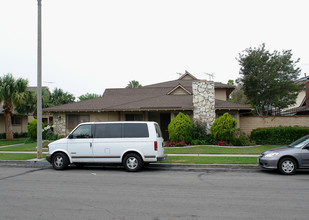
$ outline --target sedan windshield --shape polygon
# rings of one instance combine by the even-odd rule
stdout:
[[[302,147],[303,146],[309,142],[309,135],[305,136],[297,140],[289,145],[289,147],[298,148]]]

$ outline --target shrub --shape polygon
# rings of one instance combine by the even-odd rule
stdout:
[[[237,124],[237,120],[232,117],[229,113],[225,113],[224,115],[216,119],[211,128],[211,136],[216,140],[221,141],[221,140],[230,142],[232,139],[234,134],[235,128]]]
[[[254,145],[254,143],[250,142],[249,138],[248,137],[245,132],[242,132],[239,128],[235,130],[234,137],[232,138],[231,143],[234,146],[247,146]]]
[[[179,142],[183,141],[187,143],[191,143],[192,140],[193,124],[189,116],[184,114],[180,112],[170,123],[168,126],[169,137],[170,141],[175,142]]]
[[[203,139],[196,139],[192,140],[192,145],[214,145],[216,144],[215,141],[211,136],[212,135],[208,135]]]
[[[199,121],[195,121],[193,124],[193,129],[192,138],[198,140],[202,140],[206,139],[208,135],[207,134],[206,130],[207,126],[207,124]]]
[[[33,120],[29,123],[27,127],[28,131],[28,136],[29,134],[30,139],[36,139],[37,137],[37,120],[35,119]],[[44,128],[44,124],[42,122],[42,129]]]
[[[259,128],[255,129],[251,132],[251,140],[255,141],[258,144],[267,144],[284,145],[289,144],[298,139],[304,136],[309,134],[309,127],[288,126],[284,127],[282,126],[278,126],[280,127],[263,128]]]

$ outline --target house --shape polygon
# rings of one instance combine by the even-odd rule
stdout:
[[[34,115],[32,113],[30,114],[21,114],[15,111],[14,111],[12,116],[11,118],[12,124],[12,128],[14,133],[23,133],[27,132],[27,127],[28,123],[35,119]],[[5,117],[3,111],[3,103],[0,103],[0,134],[6,132],[5,129]],[[48,114],[44,114],[43,116],[42,114],[42,121],[45,125],[48,124],[52,124],[53,122],[53,120],[52,115]],[[37,89],[37,87],[27,87],[27,90],[30,91],[36,91]],[[49,89],[46,87],[42,87],[42,90],[44,90],[48,93],[50,93]]]
[[[281,110],[280,115],[284,116],[287,115],[309,115],[309,102],[307,102],[305,101],[309,99],[309,77],[305,75],[305,76],[297,80],[296,79],[296,84],[300,86],[302,89],[298,94],[297,98],[296,99],[296,103],[293,105],[292,105],[285,109]]]
[[[81,102],[67,104],[44,109],[42,110],[47,113],[52,113],[54,117],[54,129],[57,134],[65,135],[78,124],[82,122],[95,121],[129,121],[138,120],[155,121],[159,123],[165,140],[169,138],[167,128],[171,120],[180,112],[187,114],[194,120],[202,121],[208,124],[208,130],[215,119],[227,112],[228,112],[239,121],[240,115],[245,112],[249,112],[253,109],[247,106],[228,102],[227,98],[234,89],[234,86],[216,82],[196,79],[193,75],[186,71],[179,79],[150,85],[137,88],[106,89],[102,97]]]

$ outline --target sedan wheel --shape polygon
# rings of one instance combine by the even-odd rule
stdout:
[[[297,165],[296,166],[296,162],[292,159],[290,158],[282,158],[284,159],[280,160],[279,165],[279,169],[282,174],[286,174],[290,175],[295,174]]]

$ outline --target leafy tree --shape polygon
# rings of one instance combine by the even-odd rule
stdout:
[[[224,115],[216,119],[212,125],[211,130],[211,135],[215,140],[222,141],[220,140],[227,141],[231,141],[233,138],[235,130],[235,128],[237,124],[237,120],[230,115],[229,113],[225,113]]]
[[[143,86],[137,81],[135,80],[131,80],[133,81],[129,81],[128,86],[127,84],[126,88],[138,88]]]
[[[26,92],[28,81],[19,77],[16,81],[15,78],[11,75],[13,74],[7,74],[2,77],[0,77],[0,102],[3,102],[3,110],[5,118],[5,122],[6,140],[13,140],[13,136],[12,123],[11,118],[13,114],[14,106],[17,107],[21,104],[21,102],[26,94]]]
[[[229,102],[230,102],[241,104],[245,104],[243,105],[249,104],[249,101],[245,94],[243,89],[243,85],[240,83],[239,82],[236,86],[236,87],[233,91],[230,96]]]
[[[230,85],[234,85],[234,80],[228,80],[228,83],[226,84]]]
[[[70,103],[74,102],[75,98],[72,93],[65,92],[61,89],[59,88],[55,88],[51,94],[50,98],[51,98],[50,102],[51,102],[50,106],[56,106]]]
[[[170,141],[177,142],[183,141],[187,143],[191,143],[192,140],[193,124],[189,116],[184,114],[180,112],[170,123],[168,126],[169,137]]]
[[[96,98],[103,97],[101,95],[92,93],[93,94],[87,93],[78,97],[79,101],[83,101]]]
[[[32,90],[27,90],[25,95],[19,106],[15,108],[18,113],[23,114],[29,114],[36,115],[37,113],[37,92]],[[51,97],[49,91],[46,89],[42,89],[42,107],[45,108],[46,108],[53,105],[51,102]]]
[[[243,54],[239,54],[238,60],[241,67],[240,72],[241,77],[239,79],[243,86],[244,93],[252,105],[256,107],[256,110],[259,115],[264,115],[269,113],[269,109],[274,108],[278,108],[280,109],[285,108],[292,104],[294,104],[300,89],[294,82],[298,77],[301,70],[295,65],[299,62],[299,58],[296,61],[292,60],[292,55],[291,50],[283,50],[282,53],[275,51],[271,53],[265,48],[265,44],[263,44],[258,48],[249,48],[245,50]]]

